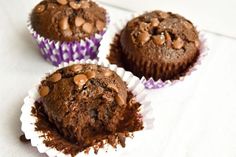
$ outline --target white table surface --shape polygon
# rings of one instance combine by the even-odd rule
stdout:
[[[236,151],[236,73],[235,69],[236,65],[236,40],[204,31],[205,35],[208,41],[209,50],[208,55],[202,62],[202,66],[184,81],[177,84],[160,90],[153,90],[149,91],[149,98],[152,102],[156,118],[155,124],[156,124],[155,130],[146,132],[144,136],[138,136],[136,139],[137,143],[131,148],[127,147],[120,156],[180,157],[236,157]],[[31,147],[30,144],[23,144],[19,141],[19,137],[22,133],[20,129],[21,124],[19,118],[21,113],[20,109],[23,103],[23,99],[27,95],[27,91],[37,83],[40,77],[52,67],[49,63],[45,62],[39,54],[36,46],[26,28],[26,23],[28,15],[31,9],[38,1],[27,1],[25,0],[20,2],[16,0],[6,1],[0,0],[0,41],[1,45],[0,54],[0,73],[0,101],[1,99],[0,120],[0,156],[15,157],[30,157],[34,156],[43,157],[44,155],[38,153],[36,149]],[[112,22],[117,22],[119,18],[127,16],[130,13],[110,7],[106,7],[111,13]]]
[[[236,19],[235,21],[236,13],[235,9],[236,7],[236,0],[98,0],[106,4],[111,5],[125,9],[135,11],[143,11],[159,9],[159,10],[170,11],[178,13],[188,18],[197,25],[201,26],[205,30],[226,35],[232,37],[236,38],[236,30],[235,32],[236,24]]]

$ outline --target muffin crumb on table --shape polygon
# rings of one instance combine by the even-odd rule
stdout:
[[[26,138],[24,134],[23,133],[19,138],[19,140],[23,143],[29,143],[31,141],[27,139]]]

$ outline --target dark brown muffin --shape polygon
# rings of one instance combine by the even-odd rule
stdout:
[[[163,80],[176,79],[182,75],[194,64],[197,59],[199,55],[199,40],[198,33],[192,23],[183,17],[179,15],[168,12],[168,13],[160,11],[155,11],[146,13],[129,21],[126,26],[121,32],[120,36],[118,36],[118,43],[120,47],[120,51],[116,52],[121,54],[115,56],[120,57],[120,60],[125,69],[131,71],[136,75],[140,77],[144,76],[147,78],[153,77],[156,80],[160,79]],[[108,59],[114,64],[114,57],[113,59]]]
[[[127,127],[123,120],[126,119],[125,113],[127,113],[128,93],[126,85],[116,73],[106,68],[100,66],[89,64],[78,64],[61,69],[46,78],[46,80],[42,81],[40,88],[39,86],[40,101],[47,116],[50,122],[54,124],[60,133],[70,141],[78,143],[82,143],[84,147],[92,145],[96,139],[102,135],[110,135],[122,131],[118,128],[125,128]],[[137,128],[141,129],[142,124]],[[132,126],[129,121],[130,126]]]
[[[43,0],[34,8],[30,18],[32,27],[36,32],[42,36],[52,40],[61,41],[77,41],[81,39],[85,39],[85,38],[100,32],[105,28],[106,24],[106,11],[95,3],[89,0]]]

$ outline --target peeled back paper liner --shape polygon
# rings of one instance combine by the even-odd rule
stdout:
[[[108,26],[109,26],[110,20],[108,13],[107,12],[106,19],[106,26],[101,32],[93,34],[89,38],[87,37],[78,41],[64,42],[51,40],[42,36],[35,31],[32,26],[30,20],[28,20],[27,25],[28,29],[32,36],[36,41],[40,50],[40,52],[44,59],[56,66],[57,66],[63,62],[67,62],[79,60],[84,59],[96,59],[97,57],[98,49],[100,45],[100,41],[101,41],[106,31]]]
[[[97,154],[90,150],[88,154],[83,152],[79,152],[75,157],[86,156],[98,156],[96,157],[107,155],[112,156],[116,155],[123,150],[129,149],[129,145],[132,146],[135,141],[135,136],[138,134],[142,136],[149,130],[152,130],[154,126],[153,127],[154,120],[153,111],[151,106],[151,102],[146,99],[146,92],[145,88],[140,79],[135,76],[130,72],[125,71],[123,68],[119,68],[115,65],[109,64],[95,60],[82,60],[78,61],[60,64],[58,68],[53,68],[55,69],[50,71],[40,80],[43,80],[49,75],[61,68],[69,66],[75,64],[79,63],[84,64],[95,64],[107,67],[117,73],[121,77],[123,81],[127,83],[128,90],[132,92],[135,97],[137,102],[141,103],[140,112],[144,126],[144,130],[133,132],[134,138],[126,138],[126,147],[122,148],[118,145],[116,149],[109,145],[110,144],[105,144],[104,148],[100,148]],[[71,155],[65,154],[61,151],[56,150],[55,148],[47,147],[44,142],[46,136],[43,132],[34,130],[36,129],[37,116],[32,115],[31,111],[34,106],[35,101],[40,97],[38,93],[39,84],[32,89],[28,92],[28,96],[24,99],[24,103],[21,109],[22,113],[20,119],[22,124],[21,129],[24,133],[27,140],[28,138],[31,142],[31,145],[37,148],[40,153],[46,153],[50,157],[62,157],[69,156]]]
[[[191,68],[189,68],[185,75],[176,80],[169,80],[163,81],[160,79],[156,81],[152,77],[147,79],[143,76],[141,79],[141,81],[145,86],[145,88],[150,89],[155,89],[162,88],[168,86],[170,86],[180,81],[182,81],[193,72],[197,70],[201,64],[202,59],[207,55],[207,51],[208,49],[206,46],[206,39],[203,33],[201,32],[199,32],[200,44],[201,42],[200,49],[200,54],[197,60],[193,65]],[[147,12],[140,12],[142,13],[138,13],[132,14],[125,19],[122,19],[117,22],[112,24],[112,25],[108,30],[104,36],[101,42],[100,41],[101,45],[98,50],[98,59],[106,63],[110,63],[108,59],[106,58],[109,56],[111,48],[111,44],[112,44],[115,38],[116,34],[120,34],[121,30],[126,27],[127,22],[136,17],[142,15]]]

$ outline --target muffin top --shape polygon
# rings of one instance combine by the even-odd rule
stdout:
[[[152,11],[154,12],[149,12],[142,15],[133,19],[127,23],[126,27],[122,30],[120,40],[122,50],[127,54],[129,53],[133,53],[133,55],[139,55],[140,58],[144,57],[148,60],[155,62],[160,60],[166,62],[176,62],[184,60],[190,55],[197,52],[199,48],[199,40],[198,33],[192,23],[180,15],[171,13],[172,12]]]
[[[60,41],[78,41],[85,38],[90,36],[96,33],[102,32],[106,26],[106,11],[95,3],[89,0],[44,0],[38,4],[33,10],[30,18],[32,27],[38,34],[51,40]]]
[[[72,141],[78,142],[82,142],[89,145],[98,135],[108,133],[113,133],[117,131],[117,126],[123,118],[126,106],[127,106],[127,89],[126,85],[116,73],[107,68],[91,64],[75,64],[75,65],[60,69],[43,80],[39,88],[40,100],[41,101],[45,112],[49,119],[65,137]]]

